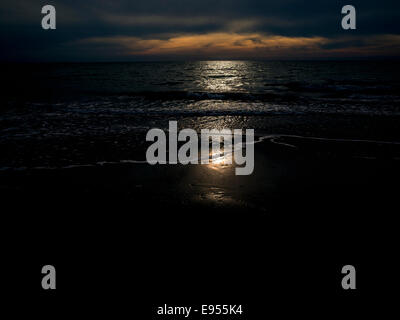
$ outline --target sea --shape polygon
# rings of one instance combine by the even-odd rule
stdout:
[[[254,128],[257,134],[297,134],[302,136],[337,137],[362,138],[365,134],[370,139],[384,136],[386,131],[393,132],[397,130],[400,113],[400,63],[395,61],[193,61],[187,62],[71,63],[33,63],[3,64],[2,102],[0,106],[0,144],[3,149],[0,166],[6,168],[30,165],[45,166],[50,162],[71,164],[106,160],[110,157],[128,158],[127,150],[135,149],[143,143],[146,132],[152,127],[168,128],[168,120],[178,120],[181,127],[200,128]],[[383,124],[376,125],[375,119],[387,119]]]

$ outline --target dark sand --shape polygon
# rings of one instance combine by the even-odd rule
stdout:
[[[371,142],[363,125],[342,132],[336,125],[320,130],[310,122],[310,136],[340,139],[332,140],[295,137],[301,125],[294,127],[286,126],[283,133],[290,134],[270,137],[255,145],[255,170],[251,176],[234,176],[234,166],[212,165],[156,165],[124,163],[93,165],[96,161],[127,159],[122,137],[118,146],[99,138],[94,145],[113,146],[108,148],[81,149],[83,156],[80,165],[72,167],[62,161],[57,164],[58,153],[49,149],[51,169],[38,168],[38,163],[10,168],[0,172],[1,201],[3,205],[2,224],[12,235],[3,240],[7,248],[13,247],[12,256],[39,263],[44,259],[56,260],[69,275],[60,278],[60,285],[69,288],[81,281],[105,298],[98,301],[107,303],[106,296],[121,286],[117,279],[141,294],[144,301],[198,301],[204,293],[208,299],[225,297],[251,304],[253,312],[261,311],[266,302],[260,292],[270,293],[269,307],[282,311],[285,300],[297,301],[298,296],[329,308],[335,307],[332,297],[340,296],[340,267],[348,263],[360,266],[359,277],[368,280],[368,287],[361,283],[363,297],[374,299],[375,292],[384,285],[373,273],[384,264],[387,272],[393,271],[398,240],[397,213],[400,147],[389,133],[394,119],[379,124],[382,134],[375,130],[375,138],[386,142]],[[143,159],[145,147],[139,145],[130,155],[134,159]],[[77,292],[76,303],[85,303],[85,293]],[[293,302],[293,306],[308,311],[310,306]],[[361,124],[376,123],[375,119],[362,119]],[[266,118],[263,131],[268,134],[268,122]],[[115,273],[115,282],[108,280],[111,273]],[[114,149],[123,155],[115,156]],[[30,154],[27,148],[21,154]]]

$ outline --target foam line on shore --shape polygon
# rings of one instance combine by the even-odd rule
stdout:
[[[319,141],[347,143],[366,143],[380,145],[393,145],[400,146],[400,142],[394,141],[365,140],[359,139],[344,139],[332,138],[310,137],[295,135],[275,134],[270,135],[264,135],[258,136],[254,142],[245,142],[245,144],[256,144],[268,140],[273,143],[287,147],[294,148],[298,148],[297,146],[289,143],[288,142],[278,141],[279,138],[290,138],[300,140],[314,140]],[[128,160],[110,161],[101,161],[91,164],[74,164],[63,166],[47,166],[25,167],[0,167],[0,171],[16,171],[39,170],[49,170],[72,169],[90,167],[94,167],[107,165],[130,164],[145,164],[149,163],[145,160],[141,160],[127,159]],[[374,157],[369,158],[373,159]]]

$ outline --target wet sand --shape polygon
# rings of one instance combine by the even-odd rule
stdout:
[[[255,172],[249,176],[235,176],[235,165],[220,164],[198,165],[151,165],[144,163],[105,162],[100,164],[45,168],[6,170],[1,171],[1,202],[6,203],[24,219],[36,219],[40,216],[47,217],[49,225],[69,224],[68,232],[78,229],[95,229],[113,225],[117,228],[127,228],[126,222],[132,219],[138,223],[151,222],[154,226],[167,224],[184,226],[186,220],[191,225],[199,223],[207,226],[215,221],[236,220],[259,228],[258,220],[267,228],[273,228],[274,232],[285,233],[301,224],[304,232],[322,232],[321,226],[333,225],[331,232],[334,237],[343,229],[342,223],[351,225],[351,229],[367,231],[360,227],[364,222],[370,227],[381,224],[386,225],[393,217],[390,208],[396,198],[396,186],[399,179],[400,144],[395,143],[352,140],[307,138],[281,135],[265,137],[255,145]],[[12,214],[9,219],[19,221]]]
[[[15,244],[14,256],[23,256],[31,262],[50,257],[71,269],[76,263],[93,270],[87,281],[100,292],[113,285],[101,283],[101,273],[113,268],[117,260],[127,283],[134,284],[152,301],[158,296],[162,301],[167,296],[183,300],[188,292],[192,298],[207,291],[208,297],[233,297],[252,302],[254,308],[261,297],[253,291],[255,287],[273,288],[277,303],[284,296],[308,295],[314,297],[314,290],[303,291],[310,286],[327,295],[337,294],[341,289],[335,285],[337,269],[350,262],[364,266],[361,276],[365,276],[383,264],[394,267],[393,253],[398,239],[396,223],[397,187],[400,176],[400,147],[393,137],[382,141],[353,136],[348,133],[348,137],[305,138],[294,134],[262,134],[262,141],[255,144],[255,170],[251,176],[235,176],[234,166],[221,164],[199,165],[154,165],[114,161],[122,158],[111,153],[101,158],[95,156],[109,149],[97,149],[96,153],[90,152],[86,162],[71,166],[67,162],[49,167],[25,166],[0,171],[1,202],[7,210],[2,213],[2,225],[12,231],[13,236],[7,240]],[[131,159],[143,159],[145,148],[139,145],[131,154]],[[381,284],[377,279],[370,281],[370,296]],[[116,148],[127,159],[120,142]],[[312,278],[308,274],[316,266]],[[142,273],[146,279],[136,280]],[[170,291],[177,286],[181,289]]]

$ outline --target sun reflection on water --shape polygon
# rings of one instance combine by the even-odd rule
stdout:
[[[199,66],[198,73],[198,84],[200,88],[206,92],[243,92],[248,85],[249,84],[248,79],[252,79],[249,74],[250,72],[248,63],[244,61],[201,61]]]

